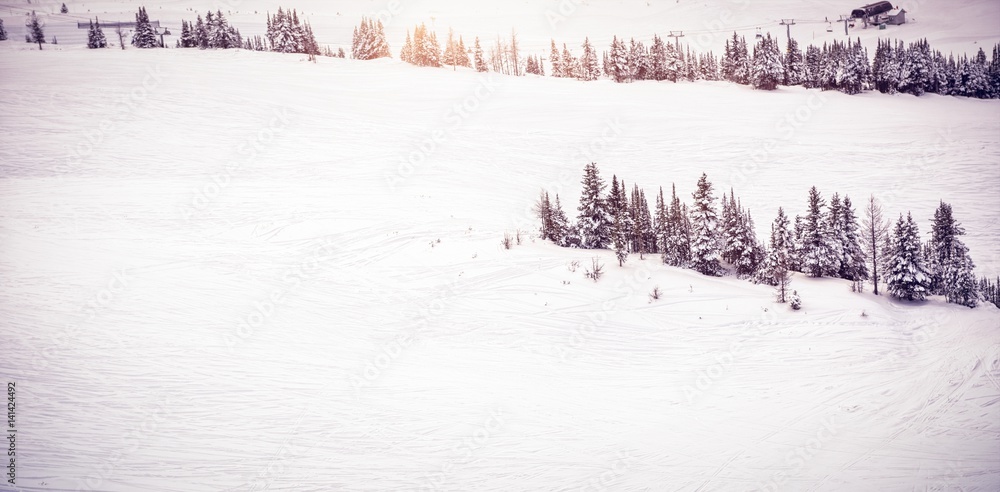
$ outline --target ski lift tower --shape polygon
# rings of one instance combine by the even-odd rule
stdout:
[[[684,36],[683,31],[670,31],[670,32],[667,37],[671,37],[675,38],[675,45],[678,52],[680,51],[679,44],[679,39]]]
[[[782,19],[780,25],[782,25],[786,26],[786,34],[788,39],[789,45],[791,40],[790,31],[790,27],[794,25],[795,25],[794,19]]]

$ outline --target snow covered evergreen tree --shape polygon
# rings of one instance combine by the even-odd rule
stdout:
[[[919,96],[926,92],[930,84],[932,61],[929,45],[925,39],[911,44],[905,52],[901,73],[900,92],[908,93]]]
[[[805,78],[802,85],[807,88],[822,88],[823,58],[821,50],[815,46],[811,45],[806,48],[805,67]]]
[[[476,37],[474,45],[474,58],[475,68],[477,72],[485,72],[488,70],[485,61],[479,39],[480,38]]]
[[[621,83],[631,81],[628,63],[628,51],[623,41],[614,36],[611,46],[609,57],[609,67],[611,71],[607,74],[616,82]]]
[[[611,241],[612,218],[603,195],[605,185],[600,176],[596,163],[590,163],[585,167],[584,176],[582,180],[583,189],[578,209],[579,213],[577,223],[580,239],[581,247],[588,249],[602,249],[607,248]]]
[[[691,230],[691,268],[705,275],[717,276],[721,275],[721,266],[719,262],[721,257],[719,244],[720,236],[718,217],[715,207],[712,184],[707,180],[707,175],[703,173],[698,182],[697,189],[693,194],[693,206],[690,212]]]
[[[751,61],[746,41],[744,37],[737,37],[735,31],[733,36],[732,61],[732,81],[739,84],[746,85],[750,84],[751,80]]]
[[[971,307],[975,307],[979,298],[974,273],[974,264],[969,255],[969,250],[959,238],[965,231],[954,218],[951,205],[942,201],[935,213],[932,228],[932,237],[928,247],[928,268],[930,272],[929,293],[945,295],[948,302],[960,304]]]
[[[583,50],[583,54],[579,60],[579,71],[578,76],[581,80],[590,81],[597,80],[600,76],[601,72],[596,51],[589,41],[589,38],[586,38],[582,46]]]
[[[788,221],[783,209],[779,207],[778,214],[771,227],[771,235],[766,257],[757,277],[760,282],[775,286],[777,302],[785,303],[788,295],[788,287],[791,281],[790,266],[793,244]]]
[[[691,258],[691,228],[687,209],[682,204],[676,192],[676,186],[672,183],[672,197],[669,205],[662,249],[664,263],[674,266],[686,266],[690,264]]]
[[[808,203],[809,211],[803,221],[802,236],[799,254],[799,260],[803,273],[813,277],[820,277],[832,271],[834,267],[833,262],[834,255],[830,248],[830,244],[828,224],[823,210],[825,203],[815,186],[810,189]]]
[[[201,49],[207,49],[209,41],[208,31],[200,14],[199,16],[198,14],[193,32],[196,43],[196,46]]]
[[[567,237],[570,231],[570,224],[561,204],[560,197],[556,194],[555,202],[550,205],[551,221],[549,233],[550,239],[556,244],[562,246],[570,246],[567,243]]]
[[[45,39],[44,30],[41,22],[34,11],[32,11],[29,17],[26,25],[27,31],[26,40],[30,43],[37,43],[41,51],[42,49],[42,44],[46,42]]]
[[[782,58],[775,39],[771,38],[769,33],[755,45],[750,78],[752,86],[756,89],[767,90],[775,90],[784,77],[784,69],[782,65]]]
[[[783,65],[784,71],[783,84],[789,86],[802,85],[806,79],[806,68],[804,56],[797,42],[794,38],[789,38]]]
[[[866,255],[861,245],[860,228],[855,210],[849,197],[845,196],[840,209],[838,231],[840,245],[838,249],[841,253],[840,268],[838,273],[840,277],[857,283],[856,290],[860,292],[862,287],[861,282],[869,278],[869,273],[866,263]]]
[[[8,35],[6,30],[5,30],[2,18],[0,18],[0,41],[4,41],[8,39]]]
[[[90,21],[90,26],[88,32],[88,48],[92,49],[107,48],[107,40],[100,26],[99,18],[96,23],[94,21]]]
[[[391,56],[389,46],[384,33],[384,27],[381,20],[373,20],[366,17],[363,17],[359,26],[355,27],[352,39],[352,58],[360,60],[369,60]],[[457,57],[453,61],[457,62]]]
[[[920,251],[920,241],[918,228],[910,213],[905,219],[900,215],[893,231],[893,248],[889,263],[887,282],[889,294],[899,299],[908,300],[923,300],[927,293],[930,281],[922,262]]]
[[[136,15],[136,24],[135,31],[132,38],[132,46],[139,48],[154,48],[159,46],[159,42],[155,31],[151,25],[145,7],[141,7]]]

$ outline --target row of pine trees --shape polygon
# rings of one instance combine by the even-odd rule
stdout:
[[[1000,99],[1000,45],[994,46],[990,60],[981,47],[974,57],[947,55],[932,49],[925,39],[906,45],[903,41],[880,40],[873,59],[858,40],[837,41],[819,46],[810,45],[803,51],[795,39],[790,39],[782,51],[779,41],[768,34],[758,39],[751,51],[745,38],[735,34],[727,40],[721,59],[711,52],[700,54],[678,44],[671,44],[655,34],[649,48],[639,41],[614,37],[609,47],[599,56],[596,47],[585,37],[578,57],[563,43],[561,50],[552,39],[548,60],[550,76],[592,81],[604,77],[622,83],[644,80],[669,81],[724,80],[770,91],[781,85],[840,91],[849,95],[874,90],[884,93],[935,94]],[[422,24],[408,32],[399,59],[420,66],[459,66],[514,75],[547,75],[542,57],[521,54],[515,32],[509,39],[500,39],[485,53],[477,36],[471,49],[467,48],[463,38],[450,30],[443,52],[435,33]],[[277,14],[267,16],[267,40],[256,37],[243,40],[238,30],[228,24],[221,11],[211,12],[193,22],[183,21],[178,47],[233,48],[344,57],[343,49],[336,55],[327,47],[321,50],[308,23],[300,21],[296,10],[286,11],[279,7]],[[353,33],[351,58],[366,60],[392,56],[381,21],[364,18]],[[132,45],[143,48],[159,47],[155,31],[151,28],[144,8],[140,8]],[[94,22],[88,38],[90,48],[107,47],[99,22]],[[29,41],[43,43],[44,37],[39,26],[37,35],[28,34]],[[0,39],[7,37],[0,22]]]
[[[974,57],[944,55],[922,40],[906,45],[901,41],[880,40],[873,60],[859,40],[836,41],[820,46],[809,45],[803,53],[796,40],[790,39],[783,50],[777,38],[768,34],[761,36],[750,50],[745,38],[735,34],[727,41],[721,59],[711,52],[697,54],[688,47],[670,43],[655,34],[649,48],[639,41],[615,37],[601,56],[586,37],[578,57],[563,42],[561,50],[552,39],[548,59],[550,76],[592,81],[604,77],[622,83],[644,80],[668,81],[724,80],[764,90],[774,90],[780,85],[842,91],[850,95],[872,90],[888,93],[902,92],[917,95],[932,93],[983,98],[1000,98],[1000,44],[994,47],[991,61],[981,47]],[[486,56],[477,36],[472,49],[467,49],[461,35],[456,39],[451,29],[443,52],[435,33],[422,24],[414,28],[412,37],[408,31],[399,59],[420,66],[460,66],[515,75],[531,74],[546,75],[542,58],[534,55],[523,56],[519,51],[516,33],[508,40],[499,39]],[[370,59],[391,56],[381,25],[363,18],[360,30],[376,32],[371,41],[358,42],[357,28],[352,52],[355,59]]]
[[[583,188],[575,221],[568,219],[558,195],[553,199],[543,190],[534,208],[541,222],[540,237],[565,247],[613,250],[621,266],[633,255],[659,254],[664,264],[691,269],[714,277],[728,272],[750,281],[776,286],[779,301],[785,302],[791,271],[797,271],[812,277],[831,277],[851,280],[854,291],[862,291],[865,280],[872,283],[877,295],[880,285],[886,285],[889,295],[904,300],[921,300],[930,295],[944,295],[948,302],[974,307],[982,298],[996,298],[996,288],[989,292],[989,281],[976,279],[968,249],[960,239],[966,233],[954,217],[951,205],[941,202],[933,218],[930,242],[922,243],[918,227],[911,214],[901,215],[893,226],[884,218],[881,206],[873,196],[868,199],[860,217],[850,197],[833,193],[828,203],[815,187],[809,189],[806,214],[791,218],[779,207],[768,242],[757,239],[753,218],[732,190],[723,194],[718,205],[713,185],[703,173],[698,182],[690,206],[679,198],[673,185],[668,199],[661,186],[652,207],[638,184],[629,189],[624,181],[613,175],[609,191],[595,163],[586,165],[582,181]]]
[[[319,55],[344,57],[343,49],[336,56],[329,47],[320,49],[309,23],[300,21],[296,10],[279,7],[275,15],[267,14],[267,29],[265,37],[256,36],[244,39],[239,30],[229,24],[221,10],[207,12],[204,18],[199,14],[194,22],[182,20],[181,34],[176,46],[180,48],[223,49],[240,48],[257,51],[268,51],[306,54],[312,57]],[[152,48],[163,47],[150,23],[145,7],[140,7],[136,17],[136,25],[132,38],[132,45],[138,48]],[[88,35],[88,47],[94,49],[108,47],[107,41],[100,24],[100,20],[91,20]]]

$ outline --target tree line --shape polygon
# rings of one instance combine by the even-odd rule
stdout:
[[[894,224],[886,219],[880,203],[871,195],[859,214],[850,198],[833,192],[828,202],[815,186],[808,191],[805,214],[789,217],[782,206],[778,208],[767,243],[757,239],[753,218],[732,189],[717,200],[715,188],[704,173],[698,181],[689,207],[678,195],[674,184],[667,199],[661,186],[651,208],[643,190],[634,183],[630,192],[624,180],[613,175],[609,191],[595,162],[584,167],[582,190],[575,220],[568,219],[558,194],[554,199],[543,189],[533,209],[541,222],[539,237],[564,247],[613,250],[621,267],[631,254],[648,255],[658,254],[663,264],[690,269],[712,276],[731,274],[753,282],[775,286],[778,301],[785,303],[793,270],[812,277],[830,277],[851,280],[852,290],[862,292],[866,281],[871,283],[877,296],[881,285],[885,285],[887,293],[895,298],[914,301],[924,299],[929,295],[943,295],[948,302],[973,307],[983,300],[996,303],[996,284],[984,279],[977,280],[968,247],[960,240],[966,231],[954,217],[951,205],[941,201],[932,220],[930,241],[922,244],[917,223],[910,214],[900,215]]]

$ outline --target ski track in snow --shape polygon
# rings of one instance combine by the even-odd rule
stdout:
[[[503,232],[536,228],[528,210],[541,186],[558,193],[571,216],[584,163],[597,161],[607,182],[613,173],[651,193],[674,182],[686,202],[703,170],[721,191],[734,187],[764,235],[779,204],[791,215],[804,212],[808,187],[850,195],[858,209],[870,192],[885,200],[889,218],[912,210],[925,236],[939,198],[953,204],[978,268],[994,275],[1000,267],[1000,151],[998,102],[951,98],[837,94],[789,89],[766,95],[726,84],[615,84],[495,77],[412,68],[393,61],[299,63],[295,57],[239,52],[23,52],[0,45],[0,182],[0,374],[18,383],[18,486],[28,490],[683,490],[997,490],[1000,484],[1000,311],[987,305],[973,311],[935,299],[915,306],[850,291],[847,282],[794,277],[805,308],[799,313],[773,303],[770,289],[729,278],[707,278],[634,256],[620,269],[611,253],[560,249],[532,238],[508,251],[498,244]],[[398,169],[436,128],[448,136],[404,177]],[[484,86],[494,88],[460,124],[448,112]],[[789,139],[775,138],[778,121],[817,104]],[[151,71],[162,78],[140,101],[126,99]],[[598,284],[582,276],[596,254],[608,272]],[[759,166],[743,165],[772,138],[775,146]],[[89,146],[85,131],[104,120],[112,126]],[[190,208],[212,183],[227,183],[200,208]],[[664,292],[658,303],[646,298],[655,285]],[[82,149],[87,153],[69,166],[67,155]]]

